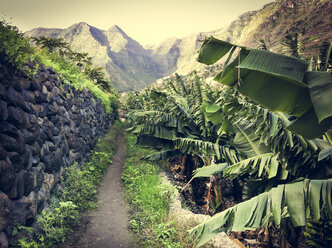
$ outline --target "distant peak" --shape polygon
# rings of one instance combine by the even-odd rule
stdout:
[[[69,27],[78,28],[83,28],[90,27],[90,25],[85,22],[78,22],[80,23],[76,23]]]
[[[117,25],[114,25],[110,27],[107,31],[117,31],[123,33],[121,34],[125,34],[123,30]]]

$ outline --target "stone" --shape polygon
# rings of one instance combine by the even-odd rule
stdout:
[[[52,91],[52,88],[55,86],[48,80],[50,79],[46,80],[43,84],[43,86],[45,86],[48,91]]]
[[[5,160],[0,160],[0,190],[7,192],[13,187],[15,180],[15,175],[16,177],[15,171],[9,159],[8,158]]]
[[[40,91],[35,91],[34,94],[36,101],[37,105],[38,104],[45,102],[46,99],[45,98],[41,93]]]
[[[30,154],[31,154],[29,149],[28,149],[27,145],[25,145],[26,149],[25,147],[25,152],[20,156],[21,158],[22,163],[24,168],[28,169],[32,166],[29,166],[29,160]]]
[[[26,143],[30,145],[32,144],[36,141],[37,141],[40,135],[40,127],[36,125],[34,127],[29,129],[31,131],[29,131],[25,129],[22,130],[25,142]]]
[[[13,204],[6,194],[1,191],[0,192],[0,232],[3,231],[9,219],[9,217],[11,213],[13,210]]]
[[[0,99],[6,99],[6,91],[5,87],[1,84],[0,85]]]
[[[28,113],[30,113],[31,110],[29,104],[25,101],[24,97],[20,94],[18,94],[17,97],[18,100],[17,105],[18,106],[23,110]]]
[[[48,104],[47,107],[47,113],[48,117],[50,115],[54,115],[58,113],[59,109],[59,108],[56,102],[51,103],[53,104]]]
[[[30,215],[32,218],[32,214],[30,214],[30,208],[29,210],[30,204],[29,199],[25,196],[23,196],[18,200],[13,201],[13,209],[8,220],[8,223],[5,229],[6,233],[12,233],[14,227],[18,224],[26,227],[27,219]]]
[[[17,144],[15,139],[7,135],[1,133],[0,136],[0,143],[3,148],[7,151],[13,151],[17,150]]]
[[[7,104],[13,106],[17,106],[18,101],[17,97],[18,93],[13,87],[9,87],[6,93],[7,100]]]
[[[42,159],[45,164],[45,172],[50,173],[52,173],[58,171],[62,164],[63,151],[59,148],[52,153],[49,153],[42,158]]]
[[[17,175],[17,194],[16,198],[20,198],[25,195],[25,188],[26,182],[28,178],[28,174],[26,170],[21,170]]]
[[[12,124],[8,122],[4,121],[0,122],[0,127],[1,133],[8,135],[14,138],[17,137],[18,133],[18,129]]]
[[[19,154],[16,152],[8,152],[7,155],[8,153],[8,158],[9,158],[13,168],[14,168],[15,172],[17,172],[17,173],[21,171],[24,167],[23,162],[21,158],[20,154]]]
[[[51,139],[53,135],[53,131],[54,125],[51,121],[44,121],[44,122],[41,128],[42,128],[43,131],[46,135],[47,133],[48,138]]]
[[[13,124],[19,128],[22,127],[23,123],[23,118],[24,112],[20,109],[22,108],[10,106],[8,108],[8,120],[12,121]]]
[[[49,73],[41,72],[39,73],[35,76],[35,77],[33,81],[37,83],[39,84],[37,85],[41,85],[41,83],[43,83],[47,78]]]
[[[31,169],[32,179],[33,190],[39,190],[44,180],[44,173],[43,169],[44,169],[42,165],[37,165],[39,166],[34,167]]]
[[[23,98],[27,101],[31,103],[35,103],[36,99],[35,98],[35,94],[33,92],[26,90],[22,90],[21,95],[22,93]]]
[[[11,200],[16,199],[17,199],[17,183],[18,179],[15,175],[15,180],[13,185],[9,192],[6,192],[8,196]]]
[[[0,101],[0,120],[7,120],[8,118],[8,114],[7,103],[5,101],[1,100]]]
[[[24,186],[24,195],[27,196],[33,191],[35,185],[34,184],[34,177],[33,173],[29,172],[27,172],[25,177]]]
[[[7,152],[4,148],[0,146],[0,160],[5,160],[7,156]]]
[[[9,246],[8,240],[7,237],[4,232],[1,232],[0,235],[0,248],[8,248]]]
[[[14,88],[19,91],[24,90],[26,90],[30,88],[30,81],[25,78],[21,78],[23,77],[20,78],[16,80],[15,79]]]
[[[30,90],[34,91],[38,91],[40,88],[40,82],[39,84],[36,80],[32,80],[30,86]]]
[[[35,142],[32,144],[33,152],[33,156],[39,156],[40,152],[40,147],[38,143],[39,142]]]

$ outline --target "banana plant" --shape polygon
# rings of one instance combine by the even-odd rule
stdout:
[[[332,100],[330,96],[332,93],[332,77],[331,73],[308,71],[309,62],[296,58],[261,50],[248,48],[236,45],[210,37],[204,41],[200,50],[197,61],[209,65],[213,64],[228,53],[230,53],[226,62],[230,61],[234,56],[234,51],[239,50],[238,54],[232,62],[225,64],[224,70],[215,76],[215,80],[223,84],[234,88],[240,93],[273,112],[281,112],[289,115],[294,119],[287,128],[293,132],[310,139],[319,138],[332,127]]]
[[[332,179],[320,180],[313,180],[305,179],[286,184],[281,184],[273,188],[269,191],[234,206],[224,211],[214,215],[211,219],[191,229],[190,233],[199,238],[197,245],[198,248],[222,231],[235,231],[254,230],[261,226],[267,226],[272,219],[279,228],[283,220],[290,218],[295,227],[305,226],[307,222],[307,216],[311,216],[313,220],[320,220],[322,211],[326,218],[332,220]]]

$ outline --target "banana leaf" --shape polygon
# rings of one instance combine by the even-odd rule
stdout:
[[[273,53],[268,51],[240,47],[241,49],[239,55],[216,76],[215,80],[221,83],[232,87],[236,87],[239,92],[264,107],[272,111],[286,113],[298,118],[289,129],[298,134],[311,139],[320,136],[332,126],[332,98],[330,97],[332,93],[332,74],[325,72],[310,72],[306,71],[309,65],[307,61],[301,59]],[[228,51],[235,45],[227,42],[222,42],[210,36],[202,45],[198,61],[202,63],[209,64],[226,54],[220,51]],[[209,58],[210,55],[213,59]]]
[[[222,164],[217,164],[211,165],[196,169],[193,173],[193,177],[191,178],[204,177],[209,177],[213,175],[214,174],[221,172],[226,168],[227,168],[228,164],[226,163],[220,163]]]
[[[281,219],[289,217],[295,227],[306,226],[308,216],[317,221],[323,214],[325,218],[331,219],[332,215],[332,204],[331,200],[332,190],[332,179],[322,180],[312,180],[306,179],[301,181],[280,185],[247,201],[238,204],[220,213],[216,214],[209,220],[200,224],[189,231],[189,233],[199,239],[197,246],[198,248],[210,240],[220,232],[224,230],[229,231],[240,231],[256,229],[263,223],[267,225],[270,219],[274,220],[277,226],[280,226]],[[282,209],[288,211],[288,214],[282,214]]]

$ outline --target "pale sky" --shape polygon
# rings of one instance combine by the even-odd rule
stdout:
[[[100,29],[105,30],[114,25],[118,25],[129,36],[142,44],[155,44],[169,37],[183,37],[190,34],[205,31],[211,31],[223,27],[228,24],[241,14],[247,11],[260,9],[265,4],[274,0],[161,0],[53,0],[0,0],[0,17],[16,26],[22,31],[26,31],[37,27],[58,28],[66,28],[75,23],[81,22],[85,22]]]

